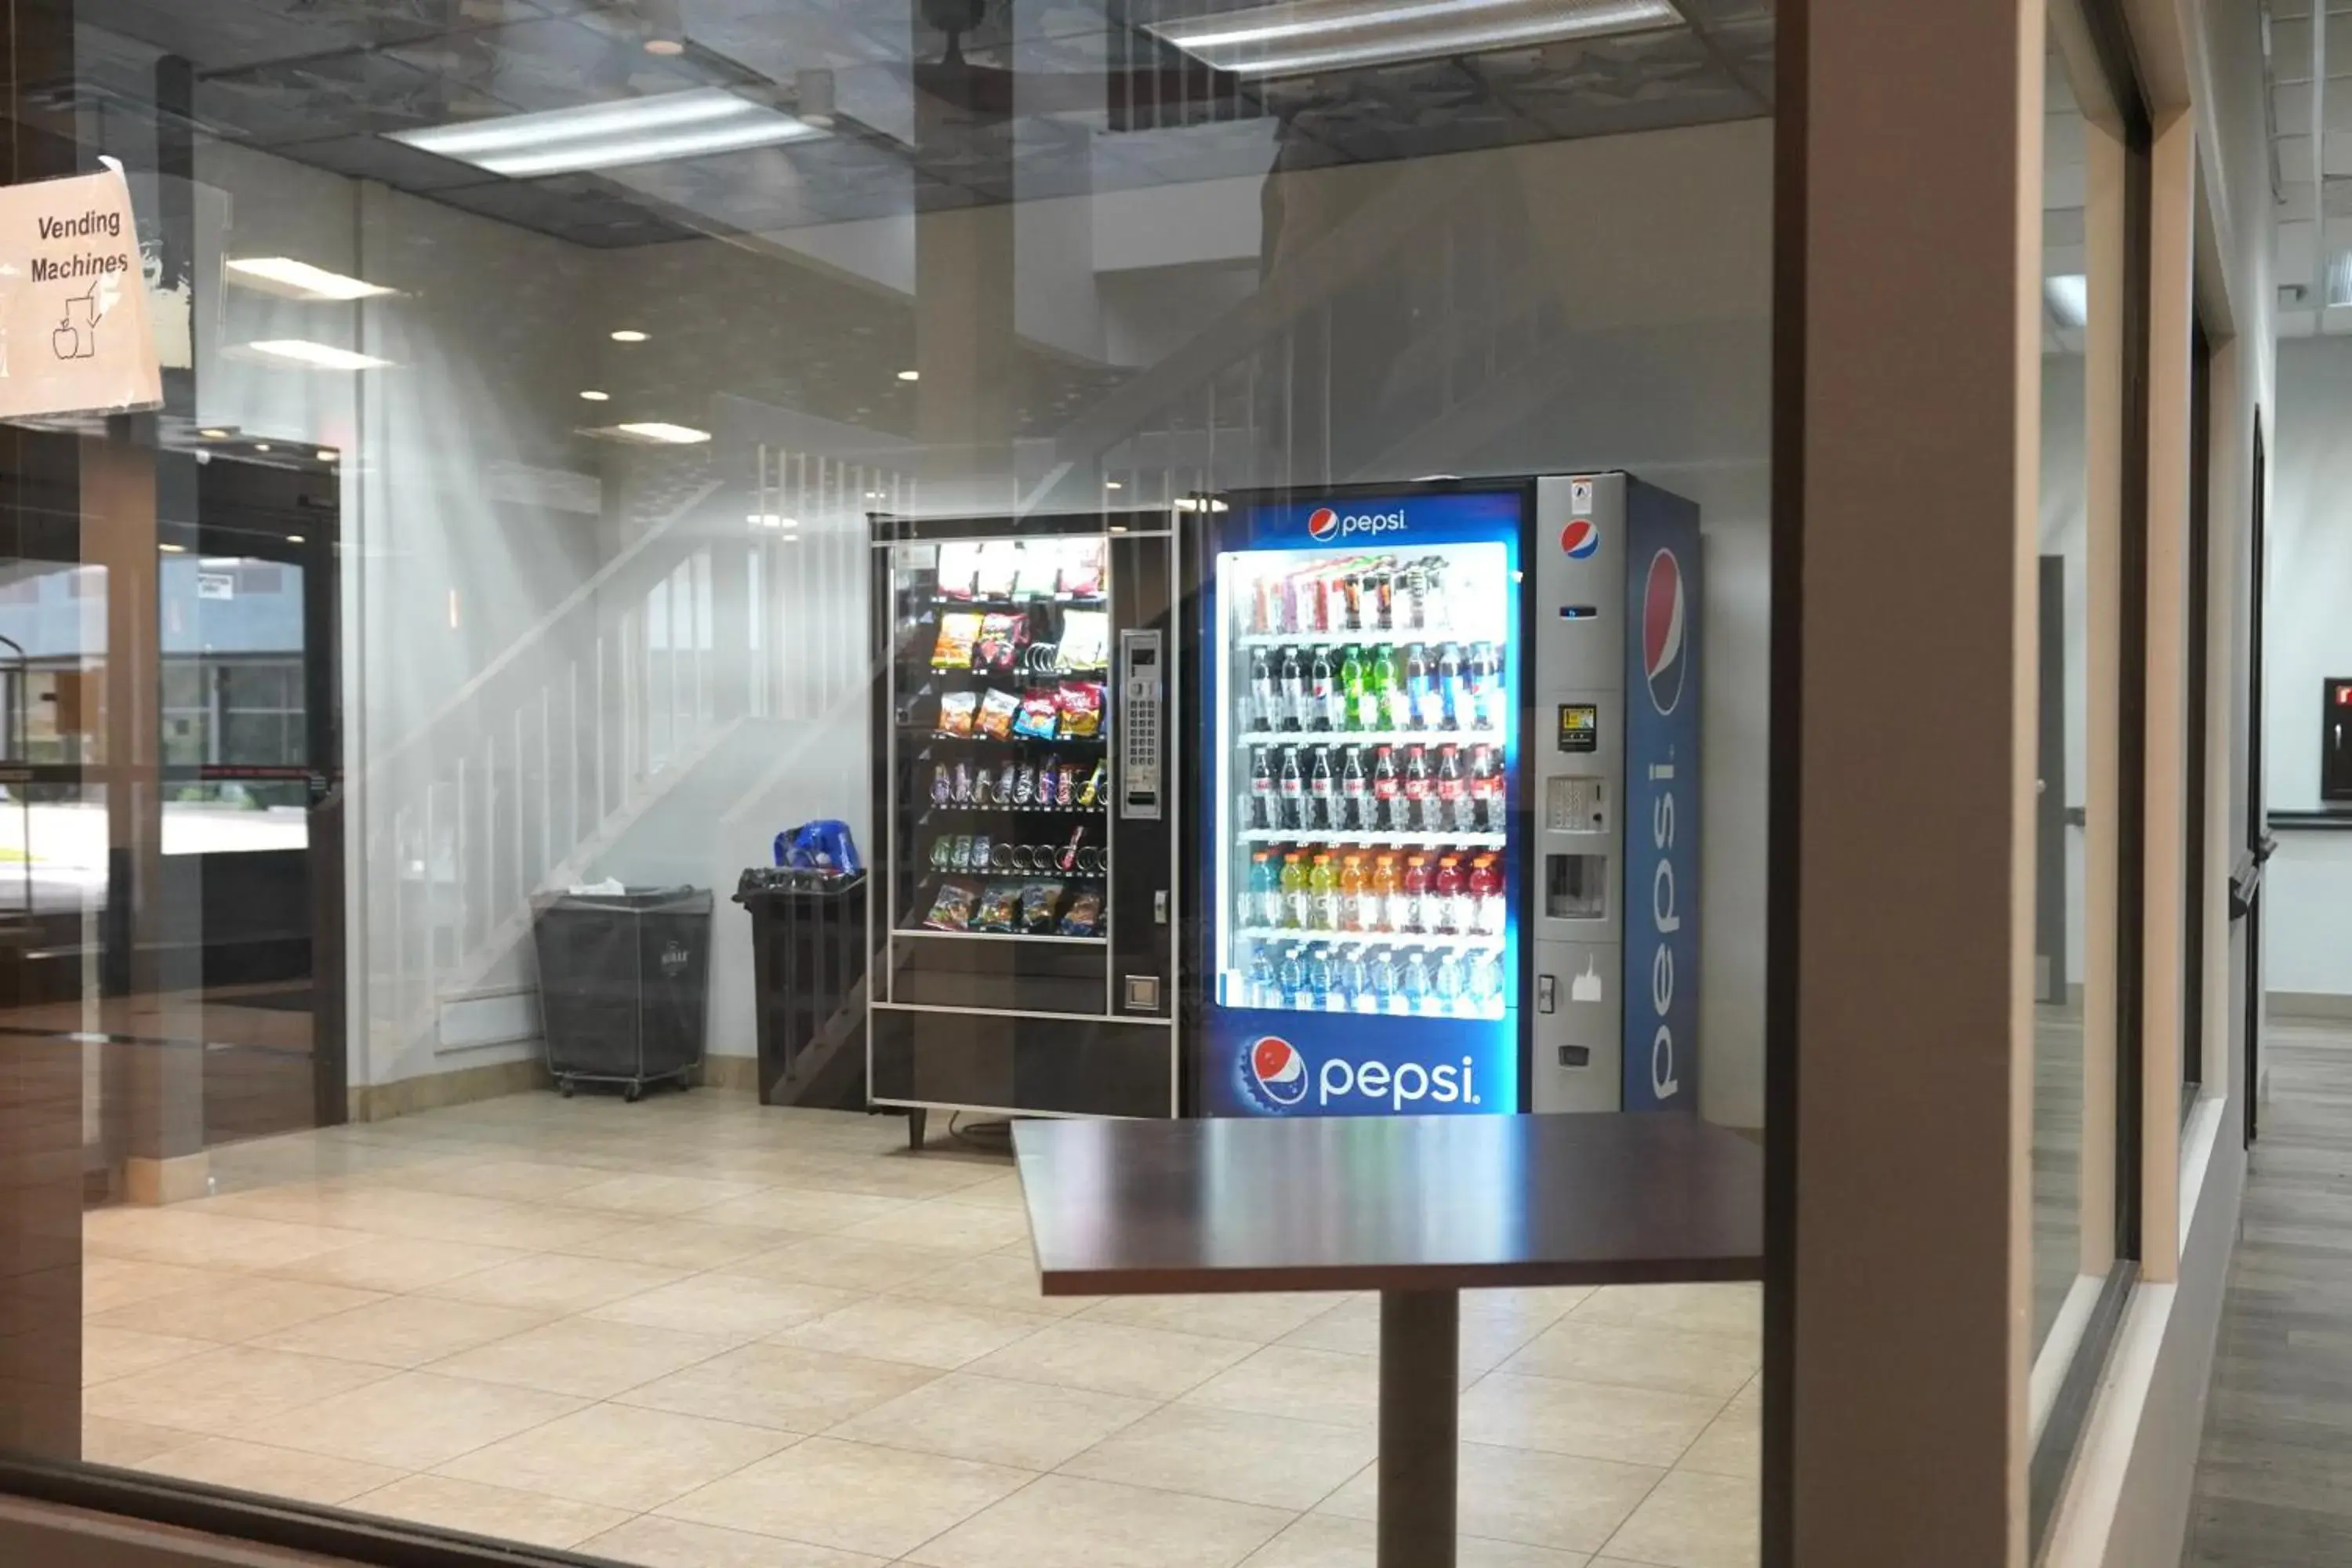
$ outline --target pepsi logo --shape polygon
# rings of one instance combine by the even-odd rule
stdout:
[[[1338,535],[1340,519],[1335,510],[1326,507],[1317,509],[1307,519],[1307,527],[1311,538],[1318,542],[1328,542]]]
[[[1600,530],[1592,521],[1580,518],[1571,521],[1563,528],[1560,538],[1560,548],[1570,559],[1582,560],[1590,558],[1597,552],[1601,541]]]
[[[1249,1077],[1256,1089],[1272,1107],[1286,1108],[1300,1104],[1309,1089],[1306,1059],[1293,1045],[1278,1036],[1265,1036],[1254,1042],[1248,1048]]]
[[[1650,563],[1642,605],[1642,628],[1643,666],[1654,707],[1661,716],[1673,713],[1686,683],[1690,657],[1685,584],[1678,560],[1670,550],[1659,550]]]

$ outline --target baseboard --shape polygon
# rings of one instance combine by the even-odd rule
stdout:
[[[758,1094],[760,1089],[758,1059],[751,1057],[710,1055],[704,1058],[698,1081],[705,1087]]]
[[[200,1152],[191,1154],[163,1159],[131,1157],[123,1162],[123,1191],[126,1203],[144,1206],[158,1206],[190,1201],[210,1195],[209,1152]]]
[[[380,1121],[427,1110],[552,1088],[552,1081],[542,1060],[528,1058],[417,1076],[385,1084],[352,1087],[348,1091],[348,1113],[352,1122]]]
[[[2313,1019],[2352,1023],[2352,994],[2270,991],[2265,997],[2267,1015],[2273,1018]]]

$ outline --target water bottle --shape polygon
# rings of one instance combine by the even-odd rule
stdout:
[[[1499,954],[1488,949],[1476,953],[1469,962],[1467,989],[1470,1010],[1476,1016],[1492,1016],[1500,1013],[1502,998],[1502,973]]]
[[[1363,946],[1356,943],[1342,945],[1338,955],[1337,989],[1342,1010],[1362,1013],[1374,1010]]]
[[[1427,956],[1420,947],[1406,949],[1402,961],[1399,994],[1402,1012],[1418,1014],[1423,1011],[1427,1001],[1431,982]]]
[[[1459,1009],[1463,996],[1465,979],[1461,958],[1450,949],[1441,955],[1435,965],[1431,989],[1435,1010],[1442,1015],[1454,1013]]]
[[[1393,951],[1385,944],[1370,949],[1366,961],[1366,989],[1359,1010],[1380,1013],[1400,1012],[1398,967]]]
[[[1265,945],[1259,944],[1255,949],[1248,976],[1248,1005],[1258,1008],[1271,1008],[1279,1001],[1279,989],[1276,967],[1271,953]]]
[[[1330,947],[1319,943],[1310,950],[1306,963],[1306,1005],[1312,1010],[1328,1011],[1332,1009],[1334,973]]]
[[[1299,948],[1294,945],[1286,949],[1276,970],[1277,994],[1279,1005],[1285,1009],[1295,1010],[1299,1007],[1306,983],[1305,967]]]

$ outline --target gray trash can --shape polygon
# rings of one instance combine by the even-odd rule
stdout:
[[[582,1082],[618,1083],[629,1101],[638,1099],[646,1084],[667,1079],[689,1088],[704,1058],[713,896],[709,889],[680,888],[629,889],[620,894],[558,894],[536,900],[534,929],[548,1067],[565,1097]]]

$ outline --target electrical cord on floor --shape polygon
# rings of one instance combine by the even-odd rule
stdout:
[[[1011,1121],[1004,1118],[992,1118],[976,1121],[968,1126],[961,1124],[961,1112],[950,1112],[949,1129],[950,1139],[999,1152],[1010,1148]]]

